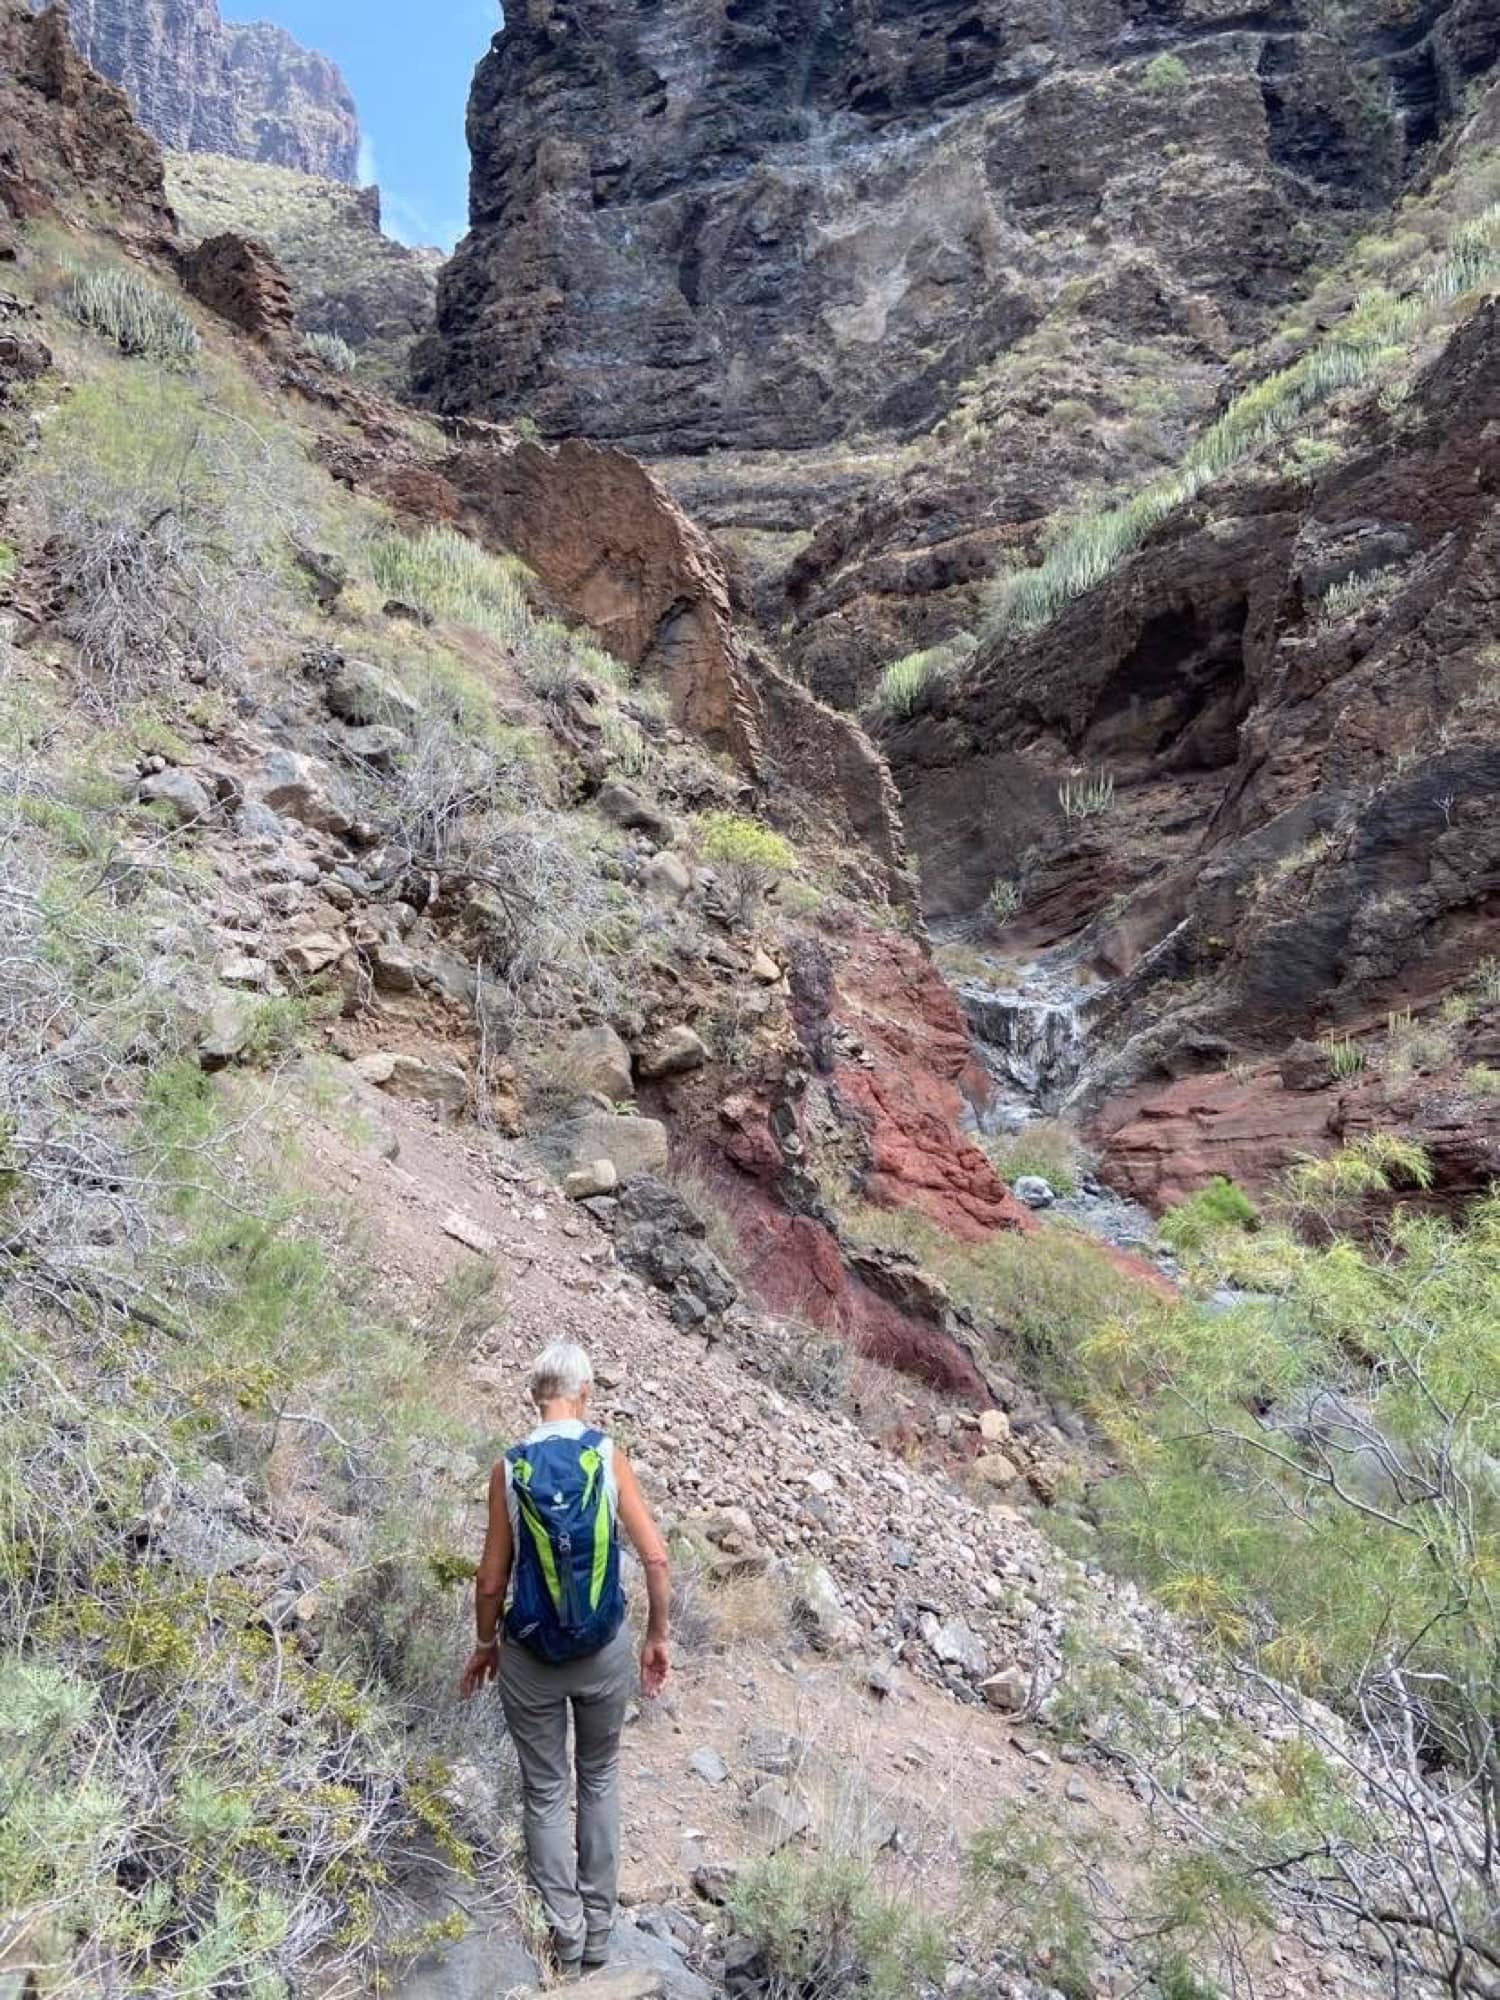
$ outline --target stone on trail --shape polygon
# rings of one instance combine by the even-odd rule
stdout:
[[[729,1775],[728,1767],[722,1756],[710,1746],[703,1746],[696,1750],[689,1759],[688,1768],[695,1775],[711,1786],[723,1785]]]
[[[767,1844],[771,1852],[777,1852],[811,1827],[811,1814],[805,1802],[778,1780],[769,1780],[752,1794],[747,1806],[747,1822],[752,1835]]]
[[[443,1234],[458,1242],[482,1257],[491,1257],[496,1253],[498,1246],[495,1238],[461,1212],[453,1211],[446,1215],[442,1225]]]

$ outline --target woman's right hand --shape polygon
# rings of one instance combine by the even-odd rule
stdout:
[[[652,1700],[660,1695],[666,1683],[670,1670],[668,1643],[660,1639],[649,1639],[641,1646],[640,1685],[642,1696]]]

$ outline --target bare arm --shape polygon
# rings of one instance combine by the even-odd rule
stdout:
[[[476,1692],[496,1671],[499,1647],[499,1623],[509,1585],[514,1555],[503,1463],[495,1466],[490,1477],[486,1539],[475,1581],[476,1646],[462,1676],[461,1689],[466,1696]]]
[[[643,1693],[655,1696],[665,1684],[669,1668],[668,1646],[670,1597],[670,1579],[666,1547],[631,1467],[617,1447],[614,1456],[620,1522],[630,1538],[645,1571],[648,1603],[647,1633],[642,1647],[641,1676]]]

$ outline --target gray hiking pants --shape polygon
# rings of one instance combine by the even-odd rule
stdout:
[[[635,1680],[634,1641],[627,1621],[607,1647],[591,1657],[559,1665],[547,1664],[510,1639],[502,1644],[498,1679],[501,1702],[520,1765],[528,1877],[544,1908],[560,1958],[570,1961],[585,1952],[603,1957],[614,1922],[620,1839],[619,1754],[623,1718]],[[569,1709],[574,1727],[577,1801],[576,1828],[570,1824]]]

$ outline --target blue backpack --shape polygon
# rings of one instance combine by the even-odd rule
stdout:
[[[508,1635],[547,1663],[561,1663],[597,1653],[616,1636],[625,1614],[618,1539],[605,1481],[601,1431],[591,1430],[576,1439],[558,1436],[516,1444],[506,1455],[519,1515],[513,1591],[505,1622]]]

